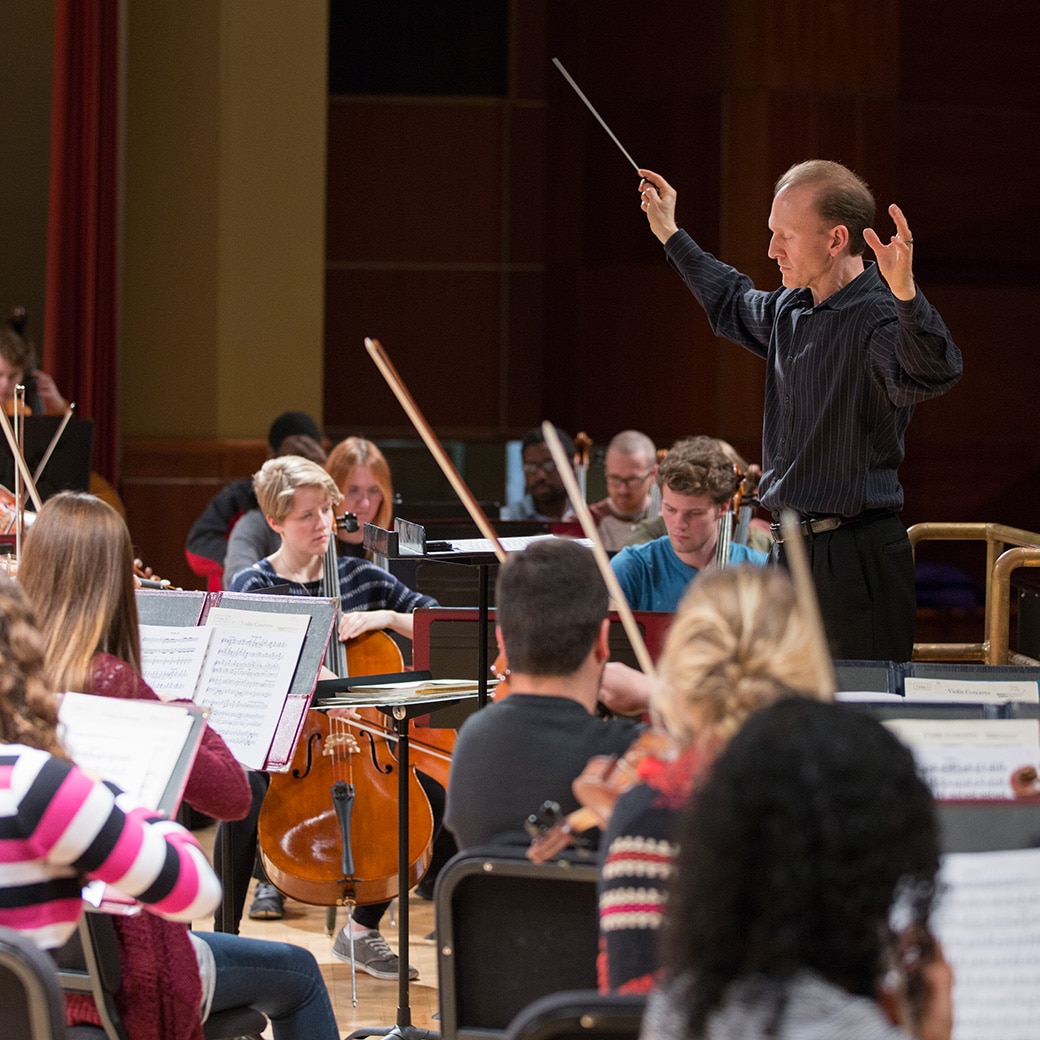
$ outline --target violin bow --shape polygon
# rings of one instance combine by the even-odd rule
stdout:
[[[33,474],[33,481],[38,482],[72,417],[75,407],[75,403],[69,403],[61,422],[57,428]]]
[[[784,510],[780,519],[781,533],[797,601],[807,622],[812,649],[816,663],[820,692],[833,693],[837,691],[837,682],[832,659],[827,643],[818,601],[810,570],[802,533],[796,515],[790,510]]]
[[[636,657],[644,673],[653,679],[656,675],[656,670],[636,620],[611,566],[594,521],[582,496],[566,452],[553,425],[547,421],[542,423],[542,432],[570,498],[572,506],[586,537],[592,544],[592,550],[609,593],[614,602]]]
[[[367,350],[428,448],[484,538],[490,542],[500,563],[505,561],[506,553],[491,523],[456,468],[399,375],[382,345],[377,339],[366,337],[364,342]]]
[[[30,497],[37,511],[42,507],[42,502],[32,475],[29,470],[20,447],[15,436],[11,422],[3,408],[0,408],[0,424],[13,456],[14,463],[24,483]]]

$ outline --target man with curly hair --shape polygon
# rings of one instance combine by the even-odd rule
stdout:
[[[736,489],[738,478],[733,464],[714,437],[695,437],[678,441],[661,461],[656,479],[661,492],[661,514],[667,534],[644,544],[627,546],[610,561],[629,604],[635,610],[665,611],[674,612],[686,588],[696,575],[714,560],[719,520],[726,511]],[[747,563],[762,565],[767,561],[766,553],[735,543],[730,546],[728,562],[732,564]]]

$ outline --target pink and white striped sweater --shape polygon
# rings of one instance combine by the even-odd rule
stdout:
[[[193,836],[183,828],[142,807],[111,785],[93,780],[75,766],[32,747],[0,744],[0,923],[29,935],[42,948],[57,948],[69,938],[82,911],[80,892],[84,878],[102,880],[127,895],[149,905],[152,912],[173,920],[188,922],[212,912],[220,898],[220,884]]]

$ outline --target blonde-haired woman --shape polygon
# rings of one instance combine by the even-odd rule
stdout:
[[[681,602],[657,664],[658,678],[651,700],[652,717],[675,739],[679,756],[667,763],[649,757],[639,766],[640,782],[616,799],[604,836],[599,900],[602,947],[600,986],[605,990],[642,993],[652,988],[657,961],[657,934],[676,851],[671,837],[675,816],[724,745],[754,711],[794,694],[828,701],[833,694],[821,692],[810,631],[786,572],[776,568],[737,567],[706,571],[693,582]],[[604,765],[597,762],[577,781],[594,787]]]
[[[284,456],[268,460],[253,478],[258,503],[272,529],[282,537],[280,549],[233,577],[231,591],[250,592],[286,583],[290,595],[321,595],[324,556],[332,532],[334,507],[344,498],[328,471],[305,458]],[[337,560],[341,613],[337,635],[343,642],[369,631],[389,629],[411,639],[413,628],[412,612],[419,607],[437,606],[436,600],[411,590],[395,577],[367,560],[341,555]],[[380,979],[397,978],[399,961],[377,929],[388,902],[356,907],[334,943],[333,955]],[[256,820],[260,799],[255,792],[253,812],[244,823],[218,828],[218,847],[229,841],[236,880],[234,890],[244,894],[253,865]],[[249,916],[262,919],[282,917],[282,894],[261,877]],[[444,790],[420,773],[420,781],[432,801],[442,802]],[[236,927],[241,908],[235,907],[235,920],[222,925]],[[439,829],[440,809],[434,806],[435,824]],[[409,968],[410,977],[418,977],[417,970]]]
[[[341,555],[366,556],[362,544],[364,523],[372,523],[385,529],[390,526],[393,508],[393,489],[389,466],[381,451],[373,442],[353,435],[338,443],[329,454],[325,466],[343,496],[340,504],[343,509],[357,516],[359,526],[356,532],[337,531],[338,549]]]

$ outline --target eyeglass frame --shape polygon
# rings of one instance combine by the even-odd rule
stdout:
[[[611,474],[606,474],[604,479],[608,487],[621,488],[628,490],[632,490],[636,489],[647,482],[654,474],[654,470],[652,467],[648,472],[641,476],[635,475],[627,477],[623,477]]]

